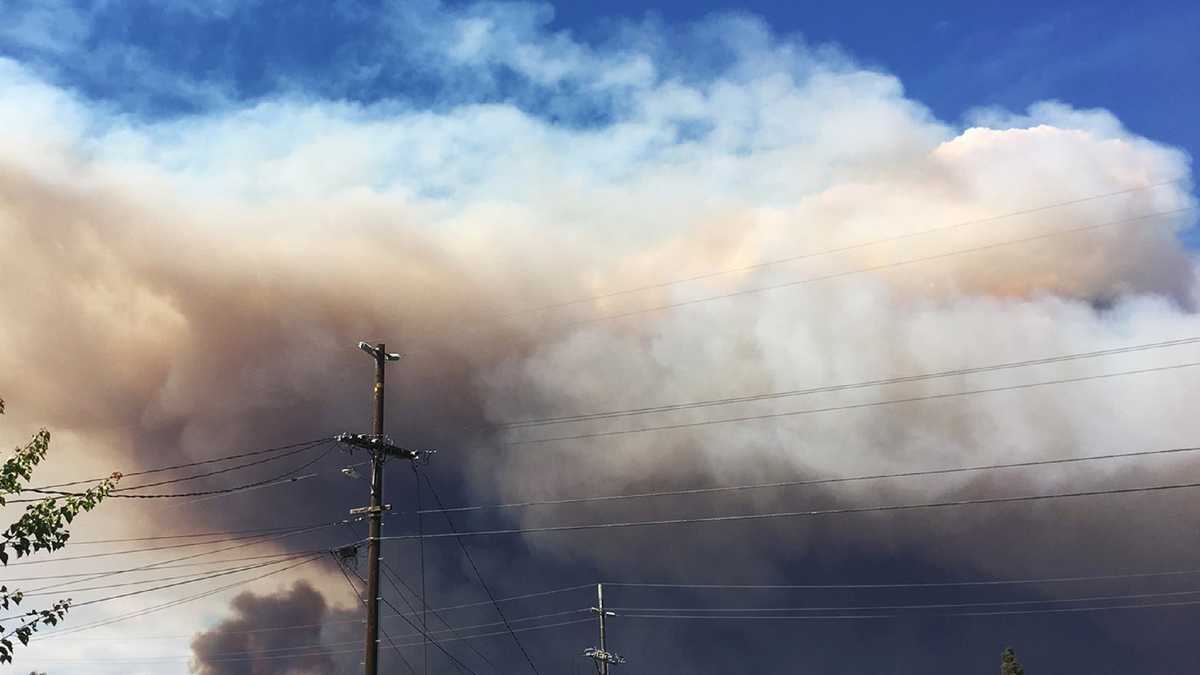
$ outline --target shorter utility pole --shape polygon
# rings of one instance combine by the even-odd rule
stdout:
[[[615,612],[604,610],[602,583],[597,583],[598,606],[590,609],[599,615],[599,647],[587,648],[583,654],[597,662],[601,675],[609,675],[609,665],[625,663],[625,659],[617,654],[608,651],[606,645],[606,616],[615,616]]]

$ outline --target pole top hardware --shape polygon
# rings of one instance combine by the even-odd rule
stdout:
[[[391,504],[386,504],[388,505],[360,507],[352,509],[348,512],[352,515],[358,515],[389,512],[391,509]]]
[[[618,664],[627,662],[624,658],[614,653],[597,648],[593,647],[584,650],[584,656],[600,662]]]
[[[365,434],[342,433],[334,437],[335,441],[357,448],[365,449],[374,452],[378,452],[384,457],[391,457],[414,460],[419,460],[427,464],[432,455],[436,454],[436,450],[410,450],[394,445],[388,438]]]
[[[358,344],[359,349],[376,358],[380,358],[380,352],[378,348],[364,341],[360,341]],[[399,361],[403,354],[398,353],[393,353],[383,352],[383,358],[388,361]]]
[[[347,545],[333,550],[334,555],[341,561],[347,561],[354,560],[357,558],[359,547],[356,545]]]

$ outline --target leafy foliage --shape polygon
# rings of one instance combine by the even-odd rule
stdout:
[[[1002,653],[1001,670],[1001,675],[1024,675],[1024,669],[1018,660],[1012,648],[1005,648]]]
[[[18,558],[40,552],[53,552],[65,547],[70,535],[68,526],[80,513],[93,510],[114,488],[121,474],[115,474],[82,493],[45,499],[29,504],[21,516],[0,534],[0,564],[7,565],[13,554]],[[50,433],[44,429],[36,433],[29,443],[16,449],[13,455],[0,466],[0,506],[7,504],[7,496],[22,492],[24,484],[31,479],[35,467],[45,459],[49,449]],[[12,663],[15,639],[25,646],[40,627],[56,625],[63,620],[70,606],[70,599],[56,601],[50,608],[32,610],[7,618],[19,620],[20,624],[9,632],[0,625],[0,663]],[[19,605],[25,597],[21,591],[0,586],[0,610],[7,611]],[[0,398],[0,413],[4,413],[4,401]]]

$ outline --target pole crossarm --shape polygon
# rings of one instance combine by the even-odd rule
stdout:
[[[385,436],[376,436],[369,434],[344,433],[335,435],[334,440],[350,447],[368,450],[374,453],[379,453],[382,458],[392,458],[416,460],[426,463],[437,453],[437,449],[420,449],[414,450],[401,447],[393,444],[390,439]]]
[[[583,655],[594,660],[605,663],[620,664],[627,663],[624,658],[612,652],[610,652],[597,648],[593,647],[585,650]]]

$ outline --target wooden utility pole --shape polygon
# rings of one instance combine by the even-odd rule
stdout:
[[[367,447],[371,454],[372,469],[369,506],[365,510],[368,517],[368,551],[367,610],[364,665],[365,675],[378,675],[379,669],[380,542],[382,514],[385,509],[383,502],[383,463],[387,456],[407,453],[389,445],[384,436],[384,412],[385,366],[387,362],[399,360],[400,354],[387,353],[384,342],[373,346],[361,341],[358,347],[375,359],[375,377],[373,403],[373,430],[370,438],[357,437],[358,444]],[[352,513],[365,511],[356,508]]]

